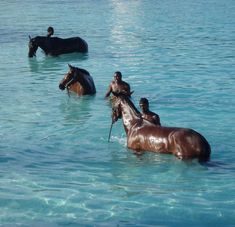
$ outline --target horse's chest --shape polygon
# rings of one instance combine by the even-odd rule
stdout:
[[[75,83],[71,85],[70,84],[69,90],[74,92],[79,95],[83,95],[85,92],[85,90],[82,85],[78,82]]]
[[[138,130],[134,129],[136,130],[131,130],[128,132],[127,139],[127,146],[132,149],[137,150],[143,150],[144,145],[145,147],[144,140],[141,134],[138,133]]]

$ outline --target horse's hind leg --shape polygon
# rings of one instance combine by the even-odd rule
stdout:
[[[178,131],[173,134],[172,137],[174,146],[173,147],[173,152],[176,157],[182,160],[193,159],[191,158],[195,157],[195,151],[192,145],[192,139],[191,137],[187,135],[187,131],[183,130],[182,131]]]
[[[175,146],[176,148],[175,149],[175,153],[174,153],[177,158],[181,160],[186,159],[187,159],[184,154],[186,153],[181,149],[183,148],[179,145],[180,144],[176,142]]]
[[[178,134],[177,132],[174,132],[170,133],[170,134],[168,138],[170,143],[170,145],[169,149],[170,149],[172,154],[173,154],[178,158],[182,160],[183,159],[182,148],[183,147],[181,147],[179,142],[180,142],[178,138],[179,138]]]

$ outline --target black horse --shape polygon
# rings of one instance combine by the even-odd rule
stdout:
[[[64,39],[56,37],[54,37],[36,36],[35,38],[31,38],[29,35],[29,45],[28,43],[29,49],[28,56],[31,57],[36,56],[36,52],[39,46],[43,51],[44,51],[46,55],[58,56],[58,55],[70,53],[77,52],[85,53],[88,52],[88,45],[86,41],[79,37],[75,37]]]

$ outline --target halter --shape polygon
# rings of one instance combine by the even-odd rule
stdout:
[[[83,95],[94,95],[96,92],[94,82],[88,71],[85,70],[80,68],[74,67],[68,64],[70,68],[70,70],[65,74],[64,78],[60,81],[59,86],[60,89],[63,90],[67,89],[67,92],[69,96],[69,91],[72,91],[78,94],[78,96]]]
[[[76,82],[77,82],[76,79],[77,79],[77,75],[73,75],[71,80],[67,82],[66,87],[65,85],[67,92],[67,93],[70,98],[70,92],[68,86],[71,85]],[[70,85],[68,85],[68,84],[69,84]]]
[[[132,102],[129,97],[124,94],[119,94],[113,93],[115,98],[113,101],[112,106],[112,121],[113,123],[117,121],[118,119],[123,117],[123,112],[126,104],[127,108],[130,108],[131,112],[133,112],[134,116],[133,117],[135,118],[142,119],[141,113],[140,113]],[[118,113],[116,114],[114,113],[118,111]],[[119,106],[121,105],[124,106],[124,107]],[[122,119],[125,121],[125,118]]]
[[[142,120],[141,114],[140,113],[134,105],[128,96],[121,94],[113,94],[115,95],[117,100],[116,99],[113,103],[112,114],[112,123],[116,122],[119,118],[122,118],[123,120],[123,124],[125,125],[125,129],[126,131],[129,127],[133,119],[134,121]],[[117,115],[116,113],[115,115],[115,111],[118,111]],[[129,116],[128,118],[128,114],[130,114]],[[126,108],[128,109],[125,109]]]
[[[74,74],[76,73],[74,72],[71,79],[67,82],[65,86],[66,88],[70,85],[78,81],[77,78],[78,80],[78,75]],[[67,75],[68,77],[68,74]]]
[[[76,67],[74,70],[74,71],[67,73],[66,75],[59,86],[61,86],[60,89],[64,90],[66,88],[68,96],[70,97],[70,95],[69,86],[73,84],[78,81],[79,73],[80,72],[76,73],[77,71]],[[71,79],[67,82],[64,81],[68,79],[65,77],[67,77],[71,77]],[[78,91],[77,92],[78,94]]]
[[[120,107],[118,107],[121,103],[122,102],[126,102],[126,106],[127,104],[132,111],[133,109],[133,111],[136,116],[141,118],[141,113],[140,113],[132,102],[130,98],[126,95],[122,93],[113,93],[115,98],[115,100],[113,102],[113,108],[114,110]],[[119,102],[118,103],[118,104],[115,103]]]

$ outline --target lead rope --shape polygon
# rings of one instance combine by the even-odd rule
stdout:
[[[68,96],[70,97],[70,92],[68,87],[66,87]]]
[[[109,132],[108,141],[109,143],[110,141],[111,134],[113,123],[114,123],[113,120],[112,120]]]

